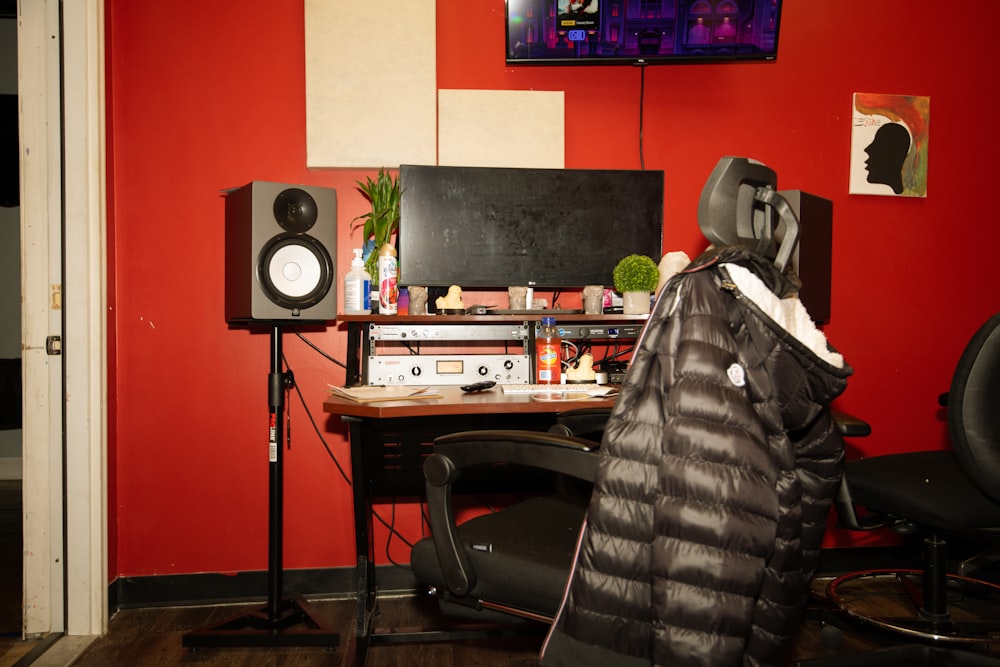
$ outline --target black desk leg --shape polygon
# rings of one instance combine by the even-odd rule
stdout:
[[[377,612],[377,591],[374,567],[374,546],[372,542],[372,511],[369,487],[368,469],[364,446],[363,421],[357,418],[343,417],[349,424],[349,438],[352,460],[352,482],[356,552],[356,600],[354,634],[345,664],[360,667],[365,666]]]
[[[282,647],[305,646],[335,648],[339,643],[339,636],[316,618],[312,608],[307,601],[297,595],[283,599],[282,568],[283,483],[282,452],[284,441],[284,392],[294,385],[292,376],[283,370],[281,325],[274,323],[271,332],[271,371],[268,377],[268,396],[270,413],[269,436],[269,537],[268,600],[265,607],[227,620],[217,625],[185,634],[182,639],[184,647]]]

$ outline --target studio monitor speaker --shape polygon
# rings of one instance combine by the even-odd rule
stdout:
[[[255,181],[228,193],[225,198],[225,318],[230,324],[243,324],[256,321],[324,322],[336,319],[335,267],[337,218],[336,190],[319,187]]]
[[[779,191],[799,218],[799,245],[792,258],[792,264],[802,282],[799,296],[813,320],[818,323],[829,322],[831,309],[832,233],[832,201],[812,194],[796,190]]]

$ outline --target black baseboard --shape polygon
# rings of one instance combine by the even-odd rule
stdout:
[[[268,571],[251,571],[228,574],[210,573],[138,577],[121,577],[109,584],[109,609],[112,614],[117,610],[170,606],[184,606],[258,602],[268,600]],[[356,597],[355,567],[286,570],[281,574],[285,595],[300,595],[306,598],[337,599],[351,599]],[[409,570],[396,566],[376,566],[376,578],[380,594],[399,595],[416,593],[420,587]]]
[[[117,610],[169,606],[180,606],[259,602],[267,600],[268,572],[263,570],[228,574],[210,573],[136,577],[120,577],[109,585],[109,610],[113,613]],[[906,546],[893,547],[859,547],[823,549],[815,576],[832,576],[863,569],[889,567],[919,567],[919,549]],[[286,595],[300,595],[306,598],[335,599],[353,599],[357,593],[354,567],[285,570],[282,575]],[[376,578],[380,594],[393,595],[415,594],[422,588],[407,568],[382,564],[376,567]]]

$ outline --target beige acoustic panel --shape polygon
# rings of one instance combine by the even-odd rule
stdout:
[[[305,0],[306,106],[307,167],[364,167],[397,166],[403,163],[433,164],[436,159],[436,26],[435,0],[411,0],[404,2],[341,0]]]
[[[563,168],[565,163],[564,93],[559,91],[464,90],[444,89],[438,91],[438,161],[439,165],[504,167]]]

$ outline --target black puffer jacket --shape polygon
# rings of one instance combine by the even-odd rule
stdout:
[[[640,341],[605,434],[597,480],[565,598],[542,652],[542,665],[553,667],[776,664],[797,628],[824,531],[828,508],[842,472],[843,444],[827,405],[844,390],[851,369],[813,326],[797,298],[779,299],[791,287],[766,260],[743,248],[728,247],[706,253],[664,287]]]

